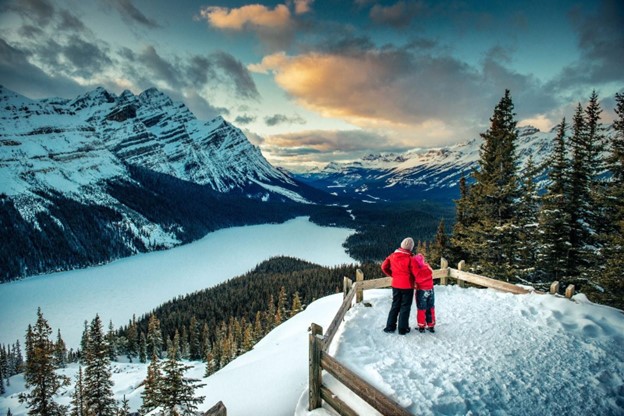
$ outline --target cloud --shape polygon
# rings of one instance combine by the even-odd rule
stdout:
[[[373,22],[379,25],[386,25],[398,28],[403,28],[410,25],[414,17],[422,13],[427,9],[423,2],[410,0],[411,1],[400,1],[390,6],[374,5],[370,12],[370,17]]]
[[[272,10],[263,5],[256,4],[231,9],[223,7],[212,6],[204,7],[200,10],[200,16],[206,20],[212,26],[216,28],[233,30],[256,29],[283,29],[288,28],[291,24],[291,14],[289,8],[282,4],[277,5]]]
[[[83,92],[84,88],[71,79],[62,75],[56,76],[50,76],[38,67],[32,64],[28,60],[30,53],[8,44],[4,39],[0,38],[0,78],[4,86],[22,94],[34,98],[39,98],[53,96],[66,96],[69,94],[78,94]]]
[[[151,19],[146,16],[133,4],[131,0],[113,0],[111,3],[113,7],[117,10],[122,18],[127,21],[131,23],[138,23],[148,28],[152,29],[160,27],[157,21]]]
[[[303,14],[307,13],[311,11],[311,6],[314,1],[315,0],[294,0],[295,8],[295,14]]]
[[[244,125],[249,124],[255,121],[258,117],[246,114],[245,115],[239,116],[236,117],[234,123],[240,125]]]
[[[275,126],[281,124],[306,124],[306,120],[301,117],[302,116],[296,115],[291,117],[281,114],[276,114],[272,116],[268,116],[264,118],[265,124],[268,126]]]
[[[582,13],[579,9],[574,9],[570,15],[574,27],[577,33],[580,56],[578,60],[563,69],[559,75],[549,86],[556,91],[578,86],[594,87],[601,84],[613,82],[624,82],[624,35],[622,28],[622,22],[624,22],[624,4],[619,0],[604,0],[599,5],[595,14]]]
[[[408,48],[392,48],[352,50],[348,54],[311,52],[295,56],[278,53],[265,56],[260,63],[247,66],[251,71],[274,74],[275,82],[301,105],[326,117],[338,118],[367,129],[387,129],[399,132],[403,143],[409,133],[424,142],[425,138],[456,139],[475,136],[487,122],[492,110],[506,89],[511,88],[513,98],[531,103],[534,113],[542,113],[556,104],[553,98],[548,96],[537,79],[508,70],[502,49],[496,49],[485,58],[481,66],[471,66],[449,55],[435,55],[425,48],[419,49],[412,46]]]
[[[56,11],[52,2],[45,0],[16,0],[7,2],[6,4],[0,7],[3,12],[12,11],[20,15],[23,19],[27,19],[36,22],[39,27],[46,27],[52,20]]]
[[[62,48],[62,54],[73,66],[72,72],[77,75],[87,78],[96,73],[102,72],[102,69],[111,66],[113,62],[109,57],[107,52],[96,45],[95,43],[86,41],[77,36],[72,36],[69,40],[65,47]]]
[[[140,53],[139,58],[143,65],[150,70],[155,80],[159,79],[164,81],[172,88],[180,88],[182,85],[181,75],[178,69],[168,61],[160,56],[152,45],[148,46]]]
[[[233,83],[237,94],[242,98],[253,99],[259,99],[259,94],[255,84],[248,71],[242,63],[229,54],[221,51],[211,54],[216,64]]]
[[[57,25],[57,30],[66,31],[83,32],[87,32],[87,28],[82,21],[70,12],[67,10],[63,9],[59,12],[60,16],[60,20]]]

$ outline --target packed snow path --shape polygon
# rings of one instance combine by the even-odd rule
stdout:
[[[358,305],[349,312],[333,353],[337,359],[415,415],[488,415],[558,415],[579,414],[624,415],[624,314],[617,310],[592,304],[580,304],[549,295],[515,295],[484,289],[436,286],[437,333],[412,331],[405,336],[381,332],[392,300],[388,290],[366,291],[364,297],[373,307]],[[354,398],[333,380],[327,384],[340,398],[343,391],[352,402]],[[370,408],[360,407],[360,414],[371,414]],[[410,323],[415,326],[415,304]],[[581,295],[576,297],[577,301],[586,299]]]

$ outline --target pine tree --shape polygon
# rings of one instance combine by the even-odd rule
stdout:
[[[5,376],[5,366],[0,361],[0,394],[4,394],[5,392],[4,380]]]
[[[57,340],[55,346],[55,363],[58,368],[65,368],[67,360],[67,352],[66,345],[61,335],[60,329],[58,329],[57,334]]]
[[[117,346],[117,338],[113,324],[111,319],[109,322],[108,332],[106,336],[107,340],[108,347],[109,353],[109,359],[112,361],[116,360],[118,355]]]
[[[469,261],[485,274],[509,279],[513,273],[517,238],[516,228],[514,222],[516,216],[515,207],[519,191],[517,173],[516,141],[517,135],[514,106],[508,89],[495,108],[490,127],[486,132],[481,134],[484,141],[481,147],[479,165],[472,175],[475,182],[470,188],[463,208],[471,216],[465,231],[465,236],[459,243],[469,257]]]
[[[201,342],[201,336],[200,331],[199,324],[195,316],[193,315],[190,322],[189,331],[189,358],[196,361],[202,359]]]
[[[448,247],[447,238],[445,230],[445,224],[444,219],[441,219],[439,223],[435,237],[433,243],[429,247],[429,251],[427,259],[429,263],[435,268],[435,265],[439,265],[442,257],[446,258],[448,261]]]
[[[163,341],[162,335],[160,327],[160,322],[157,317],[151,313],[148,324],[147,343],[147,350],[149,355],[153,355],[155,353],[160,358],[162,357]]]
[[[130,362],[132,362],[132,359],[138,356],[139,352],[139,348],[138,341],[139,343],[139,338],[136,320],[134,314],[132,319],[129,323],[127,333],[126,331],[127,342],[126,355]]]
[[[520,195],[517,206],[517,217],[516,222],[518,229],[517,267],[516,271],[519,278],[526,280],[533,280],[536,274],[537,260],[537,255],[540,244],[537,231],[539,225],[538,221],[538,217],[540,206],[540,198],[537,190],[536,179],[539,169],[534,162],[532,156],[530,156],[525,167],[524,172]]]
[[[582,107],[579,102],[573,120],[573,132],[571,137],[572,151],[572,161],[570,175],[570,183],[567,208],[570,222],[570,246],[568,258],[568,269],[571,276],[581,276],[586,278],[589,264],[587,246],[589,245],[591,232],[589,226],[591,169],[589,165],[590,155],[587,130]]]
[[[459,199],[455,200],[455,222],[454,224],[450,243],[453,256],[456,261],[463,260],[470,260],[468,245],[469,239],[468,237],[470,228],[474,221],[471,216],[469,209],[469,188],[466,182],[466,178],[462,176],[459,182],[459,187],[460,195]]]
[[[52,330],[39,308],[37,312],[37,321],[34,327],[29,326],[27,333],[27,358],[24,376],[27,388],[32,388],[29,392],[20,394],[20,402],[26,402],[29,409],[29,415],[51,416],[64,415],[67,410],[66,406],[59,405],[53,399],[62,387],[69,384],[69,378],[55,373],[54,343],[50,339]]]
[[[82,334],[80,346],[81,350],[80,357],[81,355],[81,362],[83,362],[85,352],[88,347],[89,341],[89,325],[87,320],[85,320],[84,323],[83,333]]]
[[[195,397],[195,389],[203,386],[203,384],[198,384],[198,380],[184,378],[184,372],[192,367],[180,363],[175,357],[179,354],[175,349],[175,342],[172,348],[168,350],[168,357],[164,362],[162,366],[162,377],[160,385],[159,404],[163,411],[161,413],[167,416],[190,415],[194,415],[198,404],[202,403],[204,396]]]
[[[286,301],[287,297],[285,288],[286,287],[282,286],[279,292],[275,318],[275,326],[280,325],[286,318],[288,316],[286,310]]]
[[[273,295],[271,294],[269,298],[268,308],[266,312],[265,325],[262,325],[269,331],[275,327],[275,323],[276,309]]]
[[[112,389],[112,385],[109,352],[109,347],[104,332],[102,322],[97,314],[90,325],[87,349],[84,353],[85,357],[85,361],[84,400],[89,414],[95,414],[101,416],[114,416],[116,412],[116,405]]]
[[[129,401],[126,397],[126,395],[123,395],[123,398],[121,402],[121,405],[117,414],[119,416],[130,416],[130,412]]]
[[[604,288],[605,293],[599,296],[610,304],[619,308],[624,308],[624,279],[621,274],[624,269],[624,202],[624,152],[624,93],[617,93],[615,97],[616,103],[615,113],[618,117],[613,124],[614,134],[612,138],[610,154],[607,160],[607,166],[611,174],[611,179],[605,184],[605,214],[607,227],[603,228],[600,238],[603,248],[603,256],[605,264],[604,272],[599,275],[598,283]]]
[[[204,357],[206,364],[204,377],[208,377],[216,372],[218,368],[217,367],[215,356],[213,353],[212,348],[208,345],[207,349],[206,347],[205,357]]]
[[[83,378],[83,374],[82,367],[79,367],[79,371],[76,377],[76,381],[74,391],[72,395],[71,406],[71,416],[88,416],[85,400],[84,385]]]
[[[150,364],[148,365],[147,372],[147,376],[144,382],[144,389],[141,395],[143,402],[140,413],[142,414],[146,414],[157,408],[160,404],[161,386],[161,382],[162,376],[158,356],[155,352],[153,352]]]
[[[558,127],[557,134],[554,140],[553,152],[545,163],[550,169],[548,173],[549,184],[545,194],[542,198],[542,204],[539,215],[539,238],[541,243],[538,252],[538,266],[541,280],[550,281],[556,281],[569,278],[570,274],[568,257],[571,246],[570,241],[570,214],[571,210],[568,205],[569,185],[569,161],[567,157],[566,143],[567,125],[564,117]]]
[[[296,291],[293,296],[293,300],[291,306],[290,317],[292,317],[303,310],[300,297],[298,291]]]
[[[146,363],[147,361],[147,341],[144,333],[141,331],[140,335],[138,349],[139,347],[139,353],[138,357],[140,362],[142,363]]]

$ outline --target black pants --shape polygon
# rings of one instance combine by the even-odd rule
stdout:
[[[392,305],[388,315],[386,329],[391,330],[395,330],[397,327],[397,315],[398,317],[398,326],[399,332],[406,332],[409,328],[409,318],[412,302],[414,295],[414,289],[402,289],[392,288],[393,295],[392,296]]]

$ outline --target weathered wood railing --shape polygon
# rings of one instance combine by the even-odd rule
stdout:
[[[362,270],[357,270],[355,283],[350,279],[344,276],[343,287],[344,298],[341,306],[324,335],[322,327],[313,322],[310,327],[309,342],[309,411],[320,408],[323,400],[341,415],[352,416],[358,415],[349,405],[334,394],[327,386],[323,384],[322,375],[323,370],[330,374],[354,393],[383,415],[407,416],[411,414],[398,404],[328,354],[328,350],[347,312],[352,306],[354,297],[359,304],[363,301],[363,290],[390,287],[392,278],[387,277],[365,281]],[[465,262],[461,261],[456,269],[450,268],[446,260],[442,258],[440,269],[434,270],[433,275],[434,280],[439,280],[441,285],[447,285],[450,278],[455,279],[460,287],[464,287],[466,283],[499,290],[516,294],[542,293],[506,282],[464,271]],[[559,289],[559,282],[553,282],[550,289],[550,294],[557,294]],[[570,285],[566,290],[566,297],[571,298],[574,293],[574,286]]]

